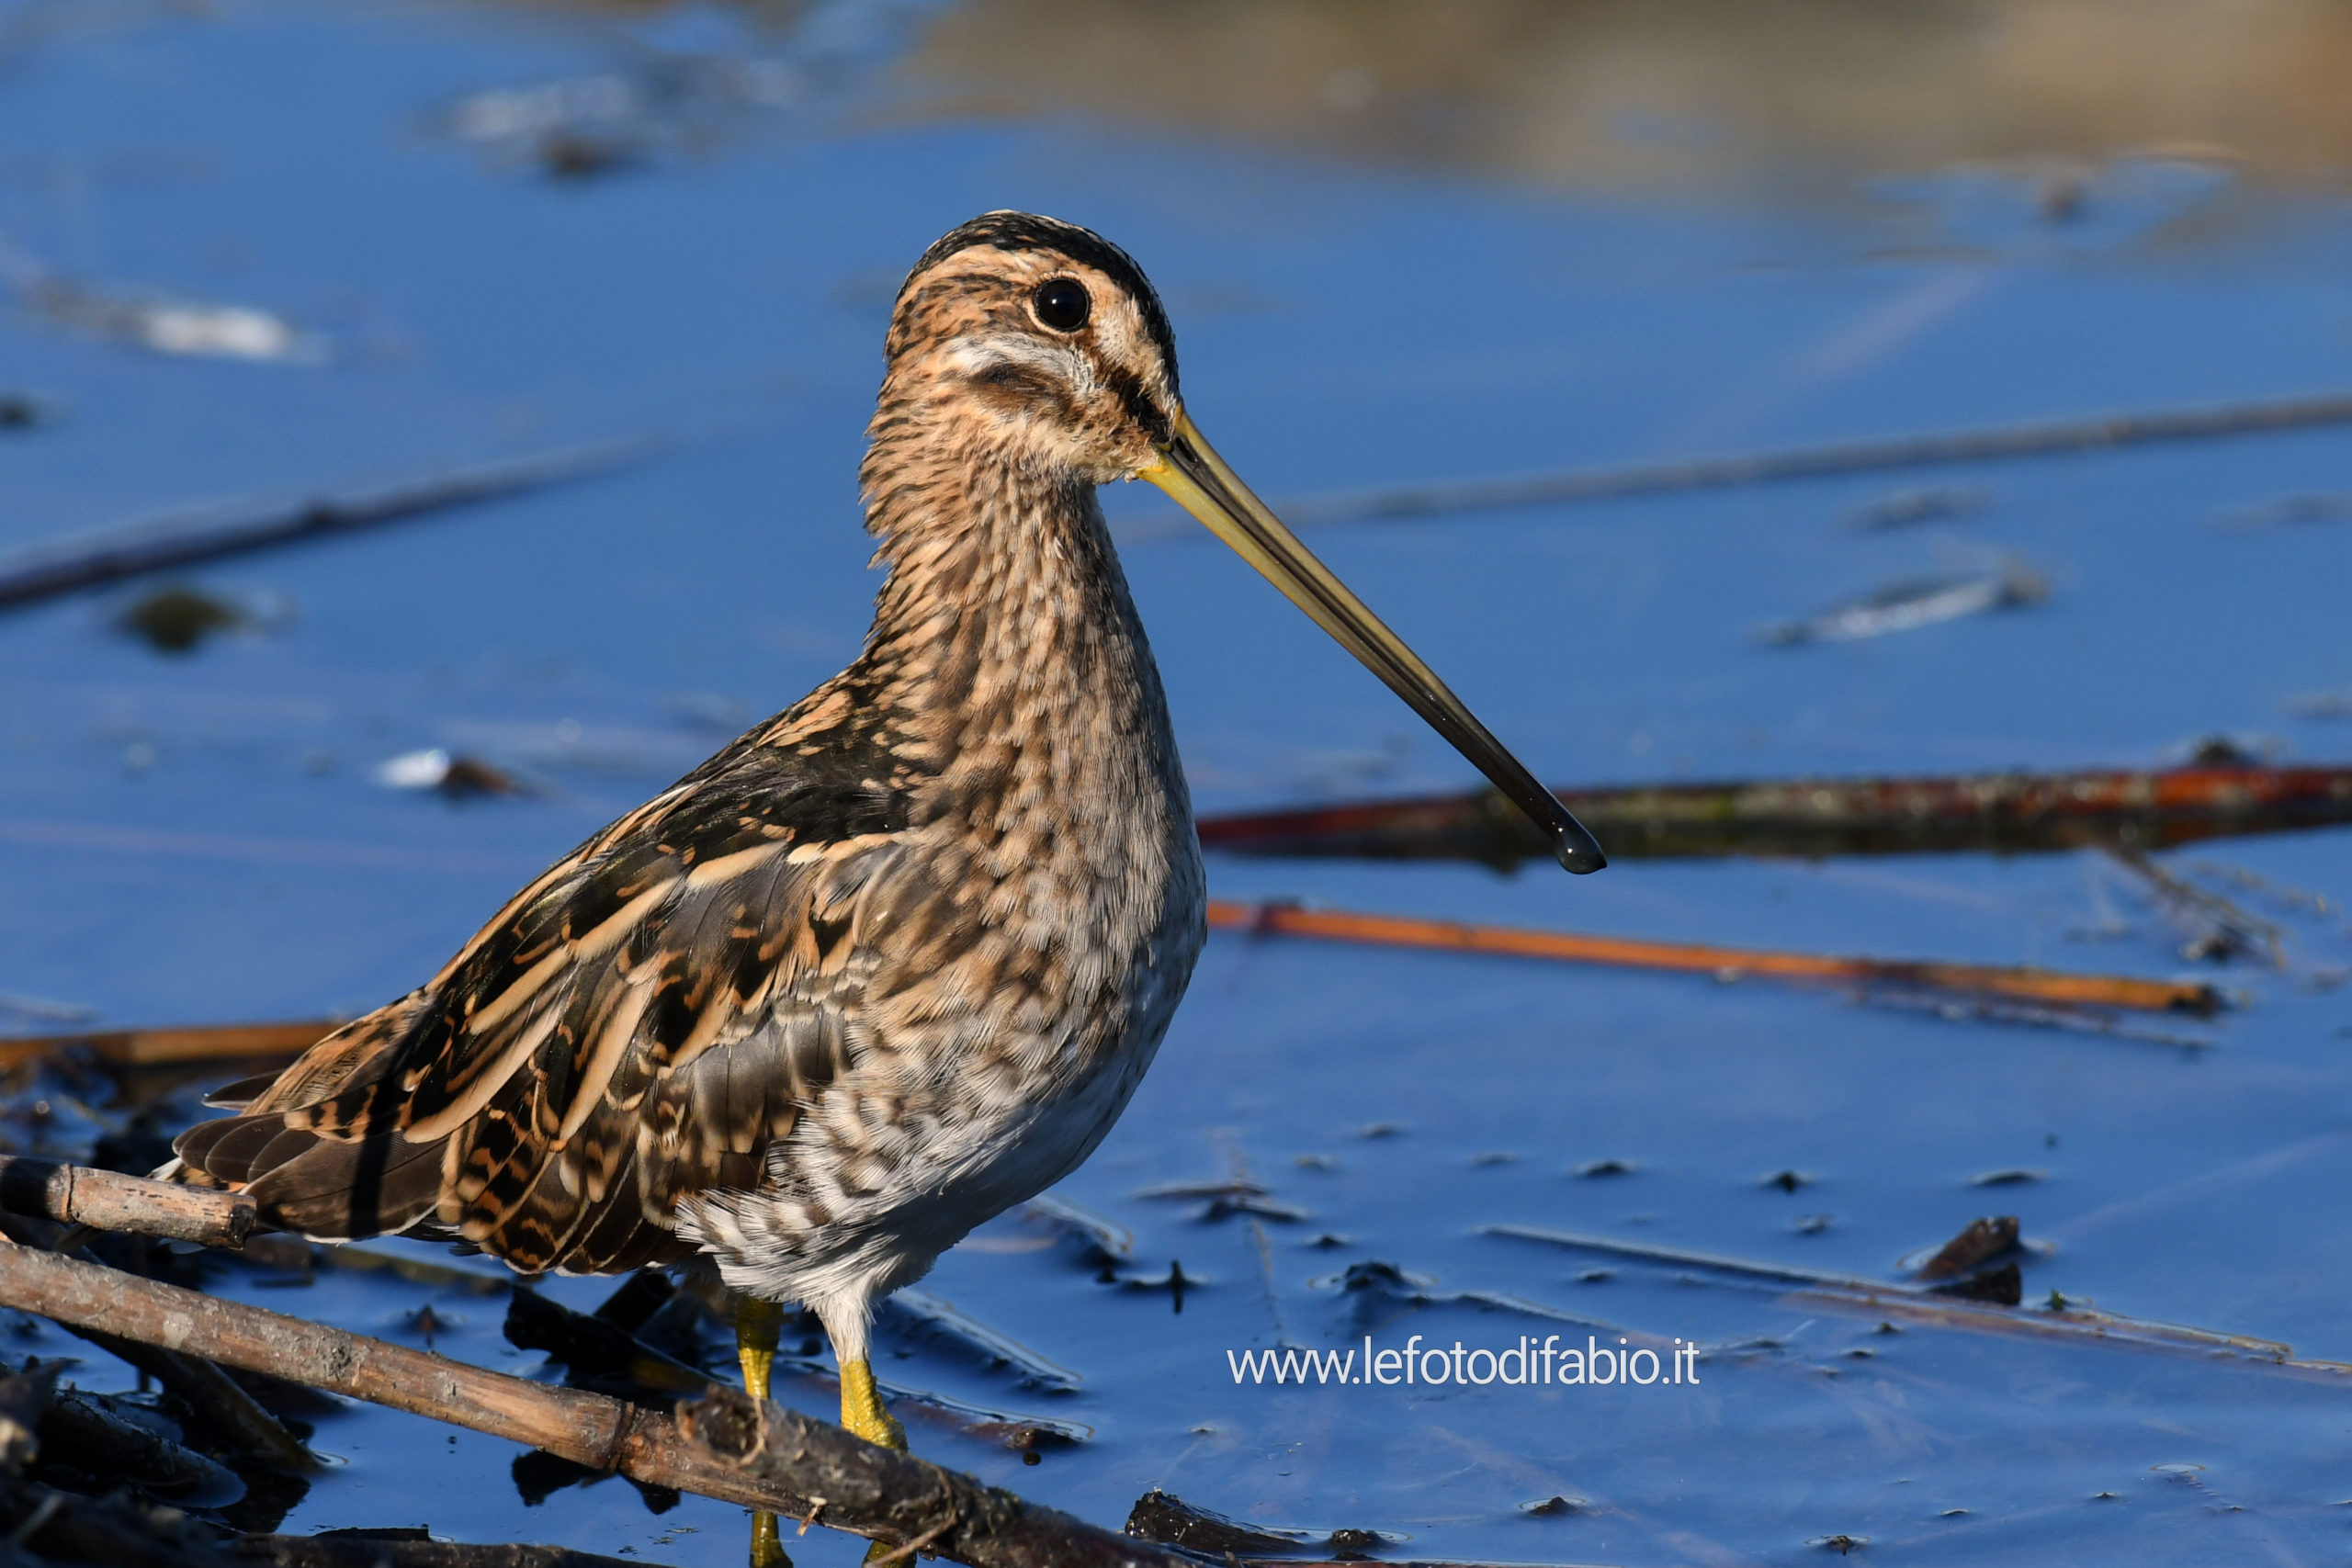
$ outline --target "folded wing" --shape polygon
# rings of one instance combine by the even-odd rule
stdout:
[[[525,1270],[613,1271],[672,1258],[686,1251],[669,1228],[675,1201],[695,1191],[759,1186],[770,1146],[787,1136],[810,1099],[857,1064],[859,997],[873,966],[866,934],[903,863],[904,792],[879,748],[775,744],[755,734],[574,852],[519,895],[427,985],[322,1041],[230,1118],[200,1124],[178,1140],[183,1179],[247,1190],[272,1222],[322,1241],[413,1230],[463,1237]]]

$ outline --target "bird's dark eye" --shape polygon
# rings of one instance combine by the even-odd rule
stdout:
[[[1039,287],[1033,298],[1033,308],[1039,321],[1048,328],[1064,333],[1075,332],[1085,324],[1091,312],[1091,298],[1085,287],[1074,279],[1062,277],[1049,280]]]

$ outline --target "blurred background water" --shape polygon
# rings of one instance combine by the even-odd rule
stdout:
[[[1376,0],[580,5],[20,0],[0,10],[1,549],[203,502],[368,488],[589,441],[654,443],[618,469],[495,503],[11,611],[0,622],[0,1028],[355,1013],[414,986],[532,871],[849,659],[871,600],[854,475],[896,284],[930,239],[980,209],[1021,206],[1091,225],[1138,257],[1175,317],[1190,409],[1269,498],[2352,389],[2352,14],[2320,0],[1758,0],[1679,4]],[[1148,1486],[1266,1524],[1385,1530],[1413,1558],[1652,1563],[1809,1560],[1841,1535],[1890,1562],[2320,1562],[2342,1555],[2352,1379],[1877,1323],[1482,1235],[1490,1223],[1547,1225],[1882,1278],[1982,1213],[2016,1213],[2034,1243],[2025,1289],[2347,1359],[2351,837],[2334,831],[2235,841],[2171,857],[2283,928],[2286,961],[2214,974],[2247,1003],[2176,1046],[1860,1007],[1829,995],[1217,936],[1139,1100],[1063,1194],[1135,1232],[1138,1281],[1182,1263],[1187,1292],[1107,1287],[1015,1218],[950,1254],[924,1288],[1082,1377],[1051,1399],[906,1338],[884,1377],[1093,1428],[1041,1463],[918,1425],[927,1455],[1113,1525]],[[2343,429],[1320,530],[1312,542],[1548,781],[1578,782],[2165,762],[2215,734],[2258,756],[2343,758],[2352,491]],[[2162,974],[2196,970],[2145,883],[2094,854],[1623,863],[1590,880],[1452,866],[1213,862],[1213,892],[1668,938]],[[1464,765],[1212,541],[1160,530],[1157,492],[1108,494],[1204,811],[1468,786]],[[505,1476],[514,1447],[361,1408],[327,1418],[318,1442],[346,1458],[285,1528],[424,1523],[457,1539],[548,1540],[684,1565],[737,1561],[741,1513],[693,1499],[658,1517],[616,1482],[526,1505]],[[1237,1388],[1225,1352],[1288,1344],[1509,1343],[1550,1321],[1446,1294],[1468,1289],[1706,1345],[1701,1390]],[[2018,570],[2047,588],[2039,602],[1862,640],[1776,648],[1758,633],[1899,583]],[[369,1333],[406,1321],[431,1287],[330,1273],[309,1293],[256,1297]],[[217,607],[184,650],[123,628],[163,582]],[[515,1371],[492,1304],[449,1297],[440,1348]],[[439,753],[480,760],[528,792],[455,804],[428,788]],[[1160,1183],[1241,1179],[1296,1216],[1137,1195]],[[1373,1261],[1432,1281],[1422,1303],[1334,1283]],[[813,1531],[801,1562],[854,1562],[859,1543]]]

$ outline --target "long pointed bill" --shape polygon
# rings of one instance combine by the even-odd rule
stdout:
[[[1507,750],[1434,673],[1276,518],[1208,445],[1188,417],[1183,417],[1159,462],[1137,476],[1155,483],[1239,554],[1380,678],[1549,836],[1560,864],[1571,873],[1590,873],[1606,865],[1605,855],[1589,831]]]

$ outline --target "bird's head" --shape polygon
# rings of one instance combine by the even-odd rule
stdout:
[[[982,215],[943,236],[920,259],[899,292],[886,348],[888,368],[874,427],[877,438],[902,423],[954,426],[946,449],[969,456],[979,452],[1031,474],[1100,482],[1149,479],[1216,534],[1385,682],[1545,830],[1563,866],[1584,873],[1606,863],[1597,842],[1414,653],[1315,557],[1217,456],[1185,412],[1179,392],[1173,333],[1155,289],[1125,253],[1087,229],[1049,218],[1004,209]]]
[[[1157,460],[1182,419],[1172,333],[1155,289],[1125,253],[1087,230],[1057,220],[999,210],[964,223],[930,247],[900,288],[887,344],[891,383],[883,399],[886,418],[894,394],[950,404],[967,436],[1021,465],[1102,483],[1136,477]]]

